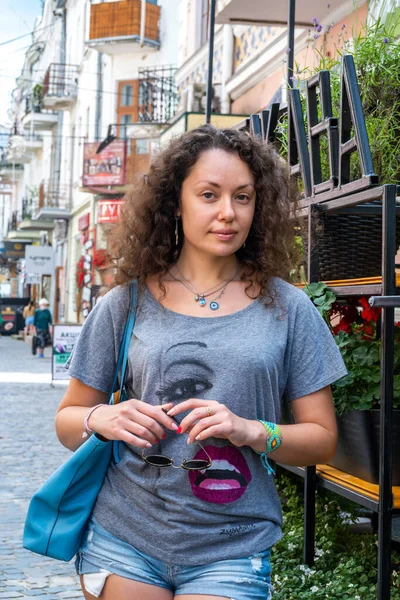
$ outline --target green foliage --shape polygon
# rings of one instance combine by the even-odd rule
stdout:
[[[357,74],[359,90],[361,96],[374,169],[379,176],[382,184],[400,182],[400,45],[395,37],[399,22],[393,19],[384,25],[379,19],[376,23],[363,27],[358,35],[344,43],[344,47],[334,58],[328,58],[318,51],[319,63],[316,69],[295,67],[296,78],[294,83],[299,87],[304,101],[304,94],[299,81],[325,69],[330,71],[333,115],[338,117],[340,113],[340,61],[343,53],[353,55]],[[287,157],[287,116],[284,116],[277,127],[277,144],[279,152]],[[330,178],[327,137],[321,136],[322,181]],[[351,178],[356,179],[362,176],[358,156],[355,152],[351,157]],[[307,116],[304,103],[303,115],[306,123]]]
[[[377,335],[376,322],[379,318],[376,310],[366,308],[361,312],[352,304],[351,313],[346,312],[348,308],[345,303],[338,307],[335,294],[323,283],[315,283],[304,286],[304,292],[309,296],[331,330],[343,358],[348,372],[347,376],[339,380],[332,385],[333,397],[336,411],[339,416],[353,410],[369,410],[379,407],[380,399],[381,364],[381,340]],[[400,326],[395,326],[394,378],[394,393],[393,398],[394,408],[400,408]],[[339,321],[335,327],[332,326],[332,316],[336,316]],[[361,302],[368,303],[364,298]]]
[[[377,536],[369,533],[354,533],[349,526],[357,518],[358,510],[354,505],[346,506],[346,515],[336,498],[323,490],[319,491],[316,500],[316,558],[314,567],[310,569],[302,563],[303,542],[303,521],[304,517],[302,483],[294,476],[280,474],[277,479],[277,487],[282,500],[283,510],[283,537],[275,546],[272,553],[272,583],[275,589],[273,600],[310,600],[314,599],[345,600],[376,600],[377,562]],[[400,559],[398,552],[392,552],[393,565],[391,599],[400,600],[400,578],[397,571]]]

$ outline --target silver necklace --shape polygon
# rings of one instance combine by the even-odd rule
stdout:
[[[175,265],[181,279],[176,278],[173,274],[169,272],[169,273],[174,280],[180,283],[194,295],[194,300],[199,303],[199,306],[204,307],[207,303],[206,298],[217,293],[217,292],[222,291],[219,295],[215,300],[211,301],[209,305],[211,310],[214,311],[218,310],[221,307],[218,301],[222,296],[225,292],[226,288],[237,276],[239,272],[239,267],[234,276],[230,280],[226,281],[216,289],[210,288],[202,293],[199,293],[194,290],[180,272],[178,267]]]

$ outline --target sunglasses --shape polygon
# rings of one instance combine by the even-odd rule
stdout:
[[[196,442],[200,447],[208,458],[208,460],[198,459],[191,459],[189,460],[183,459],[182,463],[178,466],[174,465],[174,459],[163,455],[145,455],[145,449],[142,450],[142,458],[149,465],[161,468],[165,467],[182,468],[188,471],[193,471],[204,470],[210,468],[212,464],[212,460],[200,442]],[[179,421],[172,416],[168,415],[177,425],[180,425]],[[166,410],[162,408],[163,412],[167,414]]]

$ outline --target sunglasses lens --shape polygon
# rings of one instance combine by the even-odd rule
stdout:
[[[187,470],[202,470],[207,469],[211,466],[209,461],[205,460],[190,460],[183,463],[182,467]]]
[[[161,467],[167,467],[172,465],[172,459],[169,458],[161,455],[151,455],[145,457],[146,462],[154,466]]]

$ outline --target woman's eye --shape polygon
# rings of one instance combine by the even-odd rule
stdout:
[[[208,200],[212,199],[214,196],[215,195],[211,192],[206,192],[202,194],[203,197]]]
[[[237,199],[241,201],[241,202],[245,202],[250,200],[249,196],[246,195],[246,194],[242,194],[238,196],[237,195]]]

